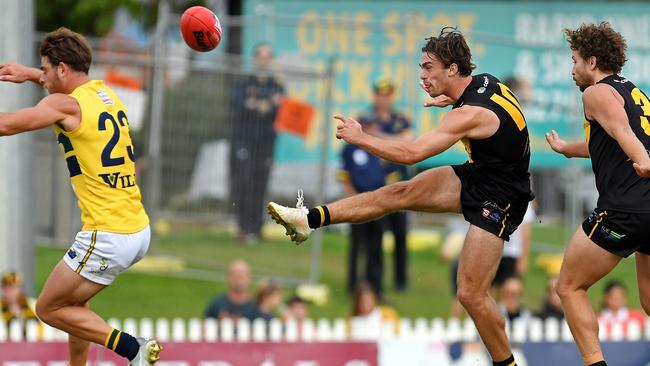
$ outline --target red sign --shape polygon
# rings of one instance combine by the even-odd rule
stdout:
[[[376,343],[364,342],[324,343],[274,343],[268,342],[252,343],[209,343],[172,342],[163,344],[164,349],[161,355],[161,360],[156,366],[377,366],[378,347]],[[19,343],[5,342],[0,344],[0,366],[11,364],[11,366],[63,366],[67,364],[68,354],[67,343]],[[99,346],[91,346],[88,363],[92,366],[114,366],[126,364],[125,359]]]

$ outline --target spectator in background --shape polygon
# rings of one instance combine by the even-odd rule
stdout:
[[[512,75],[504,79],[503,84],[507,86],[517,97],[520,104],[524,107],[534,101],[534,92],[530,81],[526,78],[519,76]]]
[[[374,102],[370,110],[359,117],[359,123],[364,124],[370,123],[372,133],[384,137],[407,140],[412,140],[413,136],[410,120],[403,114],[394,109],[394,98],[396,87],[392,81],[386,80],[379,80],[373,85],[374,97]],[[394,237],[394,255],[393,259],[394,267],[394,288],[401,293],[406,290],[408,285],[407,266],[408,259],[407,236],[408,228],[407,213],[403,210],[386,215],[383,219],[384,226],[391,231]],[[387,183],[390,184],[402,180],[407,180],[409,177],[406,166],[384,161],[383,164],[387,171]]]
[[[287,302],[287,307],[283,315],[284,321],[291,321],[295,322],[296,326],[298,339],[303,339],[303,326],[305,321],[308,317],[308,305],[306,301],[302,298],[294,294]]]
[[[254,50],[254,62],[256,68],[252,75],[245,75],[235,88],[232,103],[233,111],[230,158],[230,187],[238,230],[237,239],[244,243],[253,243],[259,240],[263,221],[264,201],[273,160],[276,134],[274,127],[274,123],[278,109],[285,92],[284,87],[272,72],[273,51],[269,43],[257,44]]]
[[[356,287],[353,297],[353,304],[351,317],[349,325],[350,334],[356,339],[377,337],[380,333],[384,323],[390,323],[394,331],[398,331],[399,315],[394,309],[388,306],[380,305],[378,297],[374,289],[370,284],[362,282]]]
[[[268,321],[277,316],[282,303],[282,293],[279,287],[273,284],[267,284],[258,290],[256,297],[256,302],[258,309],[257,317],[262,318]]]
[[[214,298],[208,305],[205,311],[205,317],[218,319],[229,318],[235,320],[241,317],[253,320],[258,314],[258,309],[250,294],[249,289],[251,281],[251,271],[249,266],[244,260],[234,260],[229,266],[227,282],[228,282],[228,288],[227,292]]]
[[[647,316],[640,311],[627,308],[627,290],[623,283],[616,280],[612,280],[605,285],[603,303],[601,311],[598,315],[598,321],[605,329],[606,334],[611,334],[613,324],[617,323],[621,323],[623,327],[623,331],[627,332],[628,325],[632,322],[637,322],[642,330]]]
[[[560,299],[556,291],[558,279],[558,276],[553,276],[548,279],[547,284],[547,288],[545,297],[544,302],[539,312],[534,315],[542,319],[553,318],[560,320],[564,318],[564,313],[562,308]]]
[[[3,320],[6,324],[8,326],[11,321],[15,319],[20,320],[28,320],[33,319],[38,320],[34,310],[34,300],[29,298],[23,293],[22,284],[22,276],[16,272],[11,271],[5,272],[2,276],[1,285],[1,303]]]
[[[521,302],[523,293],[523,283],[519,277],[510,277],[505,280],[499,290],[499,307],[503,315],[512,323],[515,319],[530,319],[532,316],[531,312],[523,306]]]
[[[383,270],[383,250],[382,246],[383,232],[383,225],[382,218],[360,224],[350,224],[350,244],[348,260],[348,282],[347,286],[348,292],[352,294],[358,283],[358,257],[360,252],[364,253],[366,258],[365,274],[364,278],[373,288],[376,294],[381,298],[382,292]],[[343,185],[346,196],[350,197],[359,193],[373,191],[385,185],[387,172],[379,158],[352,144],[346,144],[342,152],[342,168],[338,176],[339,180]],[[374,123],[367,121],[361,125],[365,132],[373,127]]]
[[[308,318],[309,311],[307,302],[302,298],[300,296],[294,295],[287,301],[287,308],[284,315],[285,319],[290,320],[295,320],[300,325],[304,320]]]

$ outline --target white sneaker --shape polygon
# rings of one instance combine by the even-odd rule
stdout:
[[[163,349],[161,345],[157,341],[153,339],[146,339],[137,337],[137,340],[140,345],[139,351],[135,358],[128,364],[131,366],[149,366],[153,365],[160,360],[160,353]]]
[[[270,201],[267,207],[268,212],[275,221],[286,229],[286,235],[290,237],[297,245],[307,240],[313,229],[309,228],[307,216],[309,211],[303,204],[303,198],[302,189],[298,193],[298,200],[296,208],[286,207]]]

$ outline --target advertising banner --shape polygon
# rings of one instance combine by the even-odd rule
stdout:
[[[332,112],[355,116],[369,108],[372,98],[372,84],[380,78],[389,78],[397,83],[397,107],[411,117],[418,134],[433,129],[449,109],[424,108],[421,103],[428,97],[418,86],[420,54],[426,37],[438,35],[443,26],[455,26],[468,38],[478,73],[489,73],[503,80],[514,76],[530,86],[518,94],[531,135],[532,166],[565,166],[569,160],[551,151],[546,145],[543,134],[553,129],[569,139],[584,139],[581,94],[573,82],[571,52],[565,39],[563,28],[577,28],[581,23],[607,21],[627,39],[628,60],[622,74],[642,89],[650,89],[650,3],[518,2],[506,1],[340,1],[252,0],[245,3],[245,14],[259,16],[256,25],[244,28],[244,50],[249,53],[257,42],[266,41],[272,43],[278,61],[303,66],[324,68],[328,60],[334,59],[336,79],[334,84]],[[317,161],[319,152],[316,136],[322,130],[317,126],[311,130],[312,138],[304,140],[287,134],[281,135],[276,148],[276,157],[280,162]],[[321,125],[327,116],[322,116],[325,96],[322,84],[296,81],[288,83],[288,93],[317,107],[318,113],[315,122]],[[468,159],[461,144],[428,161],[428,165],[460,163]],[[330,139],[332,146],[330,159],[336,161],[341,141]],[[333,135],[336,123],[331,121]]]
[[[377,366],[377,347],[376,343],[357,342],[335,343],[273,343],[269,342],[231,343],[213,343],[163,342],[162,360],[156,366]],[[0,366],[66,366],[68,358],[68,343],[16,343],[0,343]],[[92,366],[109,366],[126,365],[125,359],[101,347],[92,345],[88,362]]]

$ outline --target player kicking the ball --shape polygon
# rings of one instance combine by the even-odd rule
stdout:
[[[0,80],[21,83],[28,80],[42,85],[50,93],[35,106],[10,113],[0,113],[0,135],[5,136],[52,126],[64,155],[69,170],[71,183],[78,199],[83,227],[62,260],[55,266],[43,288],[36,305],[36,313],[43,322],[69,333],[70,366],[86,366],[89,342],[100,344],[128,359],[131,365],[152,365],[159,360],[160,346],[157,341],[138,338],[112,328],[87,306],[93,296],[112,283],[117,276],[142,258],[148,250],[150,238],[149,220],[141,202],[141,194],[136,184],[133,148],[129,134],[127,110],[111,89],[99,80],[90,80],[88,73],[92,59],[91,50],[84,37],[65,28],[61,28],[46,35],[40,46],[41,70],[17,64],[0,64]]]
[[[345,116],[338,116],[337,137],[395,163],[412,164],[441,153],[462,140],[470,157],[466,164],[429,169],[406,182],[400,182],[309,210],[302,206],[300,198],[298,208],[284,207],[272,202],[268,206],[269,212],[274,219],[285,227],[292,240],[299,243],[307,239],[313,229],[332,224],[345,222],[360,223],[376,219],[388,213],[403,210],[462,213],[470,225],[460,259],[458,278],[458,298],[473,319],[495,365],[502,366],[516,365],[505,331],[505,321],[488,291],[500,260],[504,242],[522,221],[529,201],[533,198],[529,178],[529,135],[521,107],[512,92],[489,73],[472,76],[471,52],[463,36],[454,29],[444,28],[438,37],[430,37],[423,48],[420,62],[422,86],[434,99],[424,105],[442,107],[453,104],[453,109],[446,115],[437,128],[412,141],[384,139],[364,133],[358,122]]]

